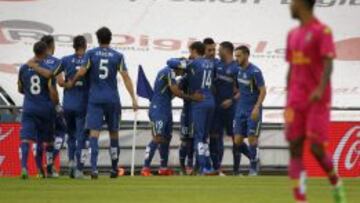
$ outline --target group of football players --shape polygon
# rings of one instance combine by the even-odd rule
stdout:
[[[240,175],[240,161],[241,153],[245,155],[250,161],[249,175],[257,175],[259,162],[258,153],[258,137],[260,133],[261,122],[262,104],[265,98],[266,92],[263,76],[259,68],[249,61],[250,52],[248,47],[244,46],[235,47],[231,42],[225,41],[220,43],[218,52],[219,58],[215,57],[217,45],[212,38],[206,38],[202,42],[198,41],[191,44],[189,48],[190,57],[186,58],[173,58],[168,60],[166,66],[158,72],[154,86],[154,95],[151,100],[149,115],[153,129],[153,138],[147,146],[144,164],[141,174],[145,176],[151,176],[150,164],[157,148],[161,159],[159,175],[170,175],[174,172],[168,167],[169,145],[172,133],[172,110],[171,101],[174,96],[184,99],[181,117],[181,143],[179,151],[180,166],[182,174],[191,174],[195,173],[205,175],[223,175],[221,167],[224,151],[224,134],[232,137],[234,162],[233,175]],[[247,137],[249,145],[243,141]]]
[[[233,43],[226,41],[219,44],[219,58],[216,57],[216,44],[212,38],[206,38],[203,42],[197,41],[192,43],[189,48],[190,56],[186,58],[172,58],[168,60],[166,66],[158,72],[155,82],[154,91],[149,110],[149,116],[152,126],[152,139],[146,149],[144,165],[140,175],[151,176],[150,165],[156,149],[159,149],[161,160],[159,175],[172,175],[173,171],[168,167],[169,147],[172,136],[172,107],[171,102],[174,96],[184,99],[184,105],[181,117],[181,144],[179,152],[180,164],[183,174],[191,174],[195,171],[202,175],[222,174],[221,165],[224,149],[224,134],[231,136],[233,141],[234,174],[239,175],[240,153],[244,154],[250,161],[250,175],[256,175],[258,170],[258,137],[260,132],[262,105],[266,93],[263,77],[259,68],[249,61],[250,50],[245,45],[234,48]],[[98,47],[87,51],[87,42],[84,36],[76,36],[73,41],[74,53],[60,59],[54,58],[55,45],[54,38],[50,35],[43,36],[33,47],[34,57],[20,67],[18,83],[19,92],[24,94],[21,136],[22,178],[28,178],[27,165],[31,142],[35,142],[35,158],[40,177],[57,177],[58,174],[53,165],[67,136],[68,155],[71,178],[82,178],[85,159],[90,148],[91,177],[95,180],[98,176],[97,161],[99,152],[98,139],[104,123],[109,131],[111,167],[110,177],[114,178],[118,176],[119,144],[119,126],[121,111],[121,106],[118,88],[117,73],[119,72],[132,99],[133,109],[137,110],[138,106],[131,79],[128,74],[123,55],[110,47],[112,33],[108,28],[102,27],[96,33],[99,43]],[[60,105],[57,88],[57,84],[65,89],[62,104]],[[46,167],[43,167],[43,151],[46,158]],[[244,138],[248,138],[249,146],[244,142]]]

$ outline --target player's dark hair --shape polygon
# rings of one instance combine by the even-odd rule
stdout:
[[[102,27],[96,31],[96,35],[99,43],[102,44],[110,44],[110,43],[112,39],[112,33],[109,28],[105,27]]]
[[[233,53],[234,49],[234,45],[230,42],[229,41],[225,41],[220,43],[220,47],[222,47],[222,48],[227,50],[231,52],[229,53]]]
[[[47,45],[46,43],[42,41],[39,41],[35,43],[33,47],[33,51],[36,56],[40,56],[41,55],[46,54],[47,50]]]
[[[73,48],[76,50],[78,50],[82,48],[86,48],[86,46],[87,42],[85,37],[81,35],[77,35],[79,36],[74,37],[73,42]]]
[[[54,37],[51,35],[43,35],[45,36],[41,37],[40,41],[44,42],[49,48],[51,46],[54,45]]]
[[[200,55],[204,55],[205,51],[205,46],[202,42],[198,41],[196,41],[192,43],[189,48],[192,50],[194,50]]]
[[[215,40],[214,42],[213,38],[207,37],[209,38],[206,38],[203,40],[203,44],[208,45],[210,45],[215,44]]]
[[[238,51],[239,50],[248,55],[250,55],[250,51],[248,47],[244,45],[240,45],[242,46],[239,46],[234,50]]]
[[[316,3],[316,0],[303,0],[306,5],[309,9],[313,9]]]

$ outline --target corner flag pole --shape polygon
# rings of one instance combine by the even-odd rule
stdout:
[[[134,176],[135,170],[135,157],[136,145],[136,141],[137,129],[138,111],[135,111],[134,114],[133,132],[132,151],[131,168],[131,176]]]

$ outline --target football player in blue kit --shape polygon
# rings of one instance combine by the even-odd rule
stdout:
[[[234,135],[233,130],[233,121],[235,113],[235,106],[236,100],[235,96],[236,90],[236,80],[239,69],[237,63],[234,59],[234,47],[232,43],[225,40],[224,42],[220,43],[219,54],[221,60],[215,64],[215,70],[214,91],[216,108],[215,109],[212,132],[210,136],[210,151],[213,163],[214,170],[220,170],[224,152],[224,137],[223,139],[224,131],[229,136],[233,138]],[[244,142],[239,146],[233,144],[233,171],[234,175],[238,175],[239,173],[241,153],[240,152],[244,153],[248,158],[249,156],[248,146]]]
[[[51,146],[53,143],[54,123],[55,115],[55,109],[54,105],[58,100],[58,96],[55,84],[55,79],[44,77],[50,68],[45,62],[47,55],[47,45],[43,42],[35,42],[33,49],[35,57],[27,63],[34,63],[34,68],[33,68],[26,64],[21,66],[19,73],[18,84],[18,89],[20,93],[24,94],[23,111],[21,121],[22,126],[20,134],[21,140],[21,146],[20,144],[21,154],[22,178],[28,178],[27,163],[29,155],[30,142],[34,141],[41,146],[44,142]],[[42,168],[42,163],[37,161],[36,164],[41,174],[45,174]],[[41,75],[37,72],[43,73]]]
[[[213,114],[215,105],[212,89],[214,73],[214,63],[210,60],[204,58],[205,46],[202,42],[197,41],[192,43],[189,48],[191,62],[188,64],[187,73],[187,77],[189,81],[189,88],[191,94],[196,94],[201,95],[202,100],[198,101],[193,101],[191,106],[193,127],[194,141],[194,146],[196,151],[197,159],[197,163],[199,167],[199,175],[216,175],[211,165],[209,147],[208,142],[210,127],[212,123]]]
[[[105,119],[110,136],[110,146],[109,150],[111,161],[111,166],[110,178],[118,178],[118,163],[120,151],[119,140],[119,128],[121,108],[120,98],[118,88],[117,73],[119,72],[122,77],[126,88],[131,97],[132,101],[133,110],[136,111],[138,107],[137,101],[135,97],[132,81],[128,73],[123,54],[120,53],[109,46],[112,39],[112,33],[108,27],[103,27],[96,31],[99,47],[87,51],[84,57],[84,62],[73,78],[65,83],[65,88],[73,88],[78,80],[84,77],[87,72],[89,75],[89,93],[86,120],[86,128],[90,129],[90,143],[91,153],[90,157],[91,167],[91,179],[97,179],[98,177],[97,161],[99,152],[98,141],[103,124],[103,119]]]
[[[172,117],[172,106],[171,102],[174,96],[188,98],[186,99],[192,98],[188,95],[183,93],[176,82],[176,76],[180,76],[184,74],[186,69],[186,59],[172,58],[167,61],[167,66],[159,71],[156,78],[154,86],[154,94],[151,100],[149,115],[152,125],[152,134],[153,138],[146,148],[144,164],[141,174],[143,176],[150,176],[152,175],[150,167],[156,149],[159,149],[160,158],[161,158],[160,168],[158,172],[159,175],[172,175],[173,171],[168,168],[169,145],[172,137],[172,126],[173,122]]]
[[[70,175],[71,178],[83,178],[83,169],[87,151],[86,148],[85,143],[88,137],[88,133],[85,127],[85,119],[88,100],[88,81],[85,77],[78,80],[75,84],[74,88],[68,89],[64,88],[63,101],[64,114],[68,130],[68,136],[67,140]],[[57,81],[60,87],[64,87],[65,82],[73,78],[77,71],[85,61],[84,58],[87,46],[87,42],[84,36],[79,35],[73,38],[73,47],[76,53],[63,57],[61,60],[61,66],[56,70],[54,74],[57,75]]]
[[[250,51],[248,47],[244,46],[238,46],[235,51],[235,56],[240,68],[237,77],[237,85],[240,97],[237,102],[236,111],[234,122],[234,131],[235,135],[234,140],[235,144],[239,146],[244,142],[244,138],[248,138],[249,146],[250,165],[249,176],[256,176],[258,172],[259,155],[258,150],[258,138],[260,134],[262,118],[262,104],[266,95],[266,91],[264,79],[261,70],[255,65],[249,62]]]

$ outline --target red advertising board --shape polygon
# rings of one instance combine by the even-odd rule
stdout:
[[[21,125],[18,123],[0,123],[0,176],[19,176],[21,172],[20,156],[20,152],[19,148],[20,144],[20,131]],[[29,153],[28,164],[28,170],[30,175],[36,175],[37,171],[34,156],[33,143],[31,146],[31,153]],[[57,160],[55,165],[59,166],[59,160]]]
[[[333,122],[330,127],[329,138],[329,143],[327,147],[328,152],[331,153],[335,167],[339,174],[343,177],[360,177],[360,122]],[[305,149],[305,154],[304,159],[306,168],[309,176],[325,176],[325,174],[320,167],[314,158],[311,154],[309,148],[308,142]]]

